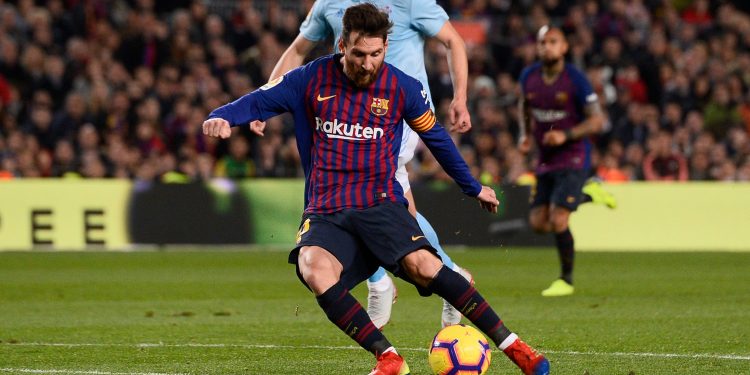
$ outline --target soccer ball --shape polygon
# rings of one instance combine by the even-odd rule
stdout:
[[[491,358],[490,345],[484,335],[474,328],[461,324],[446,327],[439,331],[432,342],[428,359],[434,375],[480,375],[485,373],[489,366]]]

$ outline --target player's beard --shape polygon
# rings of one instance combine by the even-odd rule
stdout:
[[[350,61],[344,60],[346,65],[346,69],[345,71],[348,78],[353,81],[356,86],[360,88],[364,88],[368,87],[376,80],[378,72],[382,66],[382,63],[375,68],[371,71],[367,71],[360,66],[357,66],[357,64]]]
[[[561,58],[541,58],[541,61],[543,65],[547,68],[552,68],[554,67],[560,62]]]

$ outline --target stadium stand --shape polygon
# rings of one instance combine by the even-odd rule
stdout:
[[[262,85],[287,45],[292,41],[312,1],[188,1],[20,0],[0,3],[0,178],[49,177],[126,178],[172,182],[198,181],[216,177],[299,177],[301,173],[290,117],[269,119],[265,137],[257,138],[246,131],[229,143],[203,137],[199,128],[208,110]],[[487,183],[514,183],[525,177],[535,155],[522,156],[515,147],[517,78],[522,68],[535,60],[534,31],[549,23],[563,27],[570,41],[569,61],[586,71],[609,116],[607,131],[594,141],[592,173],[610,182],[659,179],[684,180],[750,181],[750,19],[745,2],[644,0],[512,1],[440,1],[466,38],[470,64],[470,106],[475,129],[456,138],[475,175]],[[442,46],[429,42],[427,61],[434,101],[440,115],[447,109],[452,89]],[[415,180],[447,179],[428,152],[421,148],[410,167]],[[328,42],[313,55],[327,53]]]

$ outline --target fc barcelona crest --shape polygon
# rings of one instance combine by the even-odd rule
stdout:
[[[388,111],[389,100],[380,98],[372,98],[370,109],[372,114],[379,116],[385,115]]]

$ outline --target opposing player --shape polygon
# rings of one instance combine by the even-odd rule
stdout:
[[[519,148],[526,153],[530,148],[530,141],[526,136],[530,127],[539,150],[539,161],[535,171],[537,182],[529,218],[530,224],[534,230],[543,233],[553,233],[561,264],[561,276],[542,292],[542,296],[563,296],[573,294],[574,240],[569,228],[569,218],[581,202],[582,197],[581,190],[585,180],[586,148],[583,139],[601,131],[605,118],[590,84],[582,72],[564,61],[564,56],[568,49],[568,44],[561,29],[544,26],[539,31],[537,37],[537,51],[541,61],[527,68],[521,73],[520,82],[522,93],[519,103],[520,127]]]
[[[450,107],[449,120],[453,131],[466,132],[471,128],[470,116],[467,107],[467,89],[468,61],[463,41],[449,22],[446,12],[433,0],[416,0],[404,1],[386,0],[374,3],[381,9],[386,11],[394,25],[389,38],[389,52],[385,60],[421,82],[428,99],[432,103],[424,61],[424,45],[426,37],[434,37],[446,47],[454,94]],[[333,35],[334,43],[338,43],[342,33],[342,19],[345,9],[357,3],[337,0],[317,0],[300,29],[300,33],[284,53],[271,74],[271,80],[279,77],[288,71],[301,65],[305,58],[316,44]],[[463,275],[467,280],[472,280],[470,273],[454,263],[441,247],[436,233],[428,221],[417,212],[406,169],[406,165],[413,157],[419,138],[409,127],[404,127],[396,176],[409,203],[409,210],[417,219],[425,235],[447,265]],[[368,313],[380,330],[390,319],[392,306],[396,296],[395,284],[380,267],[368,280]],[[460,323],[461,314],[447,302],[443,301],[441,320],[443,326]]]
[[[478,199],[482,208],[496,213],[498,203],[494,191],[475,180],[444,128],[438,124],[420,83],[384,61],[388,46],[387,37],[391,24],[387,15],[367,2],[347,9],[343,19],[344,28],[339,44],[340,54],[325,56],[290,72],[259,89],[213,111],[203,125],[204,134],[225,139],[231,135],[230,127],[268,118],[289,110],[294,117],[297,140],[306,179],[306,207],[297,237],[297,244],[290,254],[290,262],[295,264],[300,279],[313,293],[328,318],[361,346],[376,356],[378,362],[371,375],[409,374],[408,366],[349,291],[381,266],[416,286],[422,295],[437,294],[455,306],[489,337],[527,374],[548,374],[549,362],[523,342],[505,326],[489,305],[467,280],[443,264],[408,210],[403,192],[395,177],[404,121],[418,134],[440,163],[461,187],[463,192]],[[256,122],[250,129],[261,136],[265,127]]]

